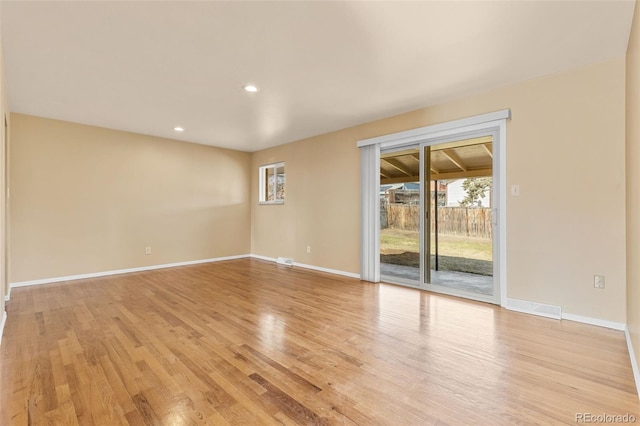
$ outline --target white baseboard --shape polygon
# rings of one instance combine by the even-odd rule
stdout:
[[[625,326],[624,330],[630,358],[636,386],[637,393],[640,398],[640,371],[639,371],[632,343],[628,327]]]
[[[9,292],[11,288],[44,284],[83,279],[130,273],[159,269],[222,261],[240,259],[250,257],[276,263],[277,259],[253,254],[240,255],[206,259],[165,264],[108,271],[75,275],[17,282],[11,283]],[[359,279],[359,274],[352,273],[310,265],[294,263],[294,266],[344,276]],[[10,294],[5,296],[5,300],[9,300]]]
[[[562,315],[562,319],[603,327],[612,329],[617,330],[624,331],[627,324],[594,318],[563,312]]]
[[[7,312],[3,310],[2,315],[2,317],[0,321],[0,346],[2,342],[2,337],[4,328],[6,323],[7,317]]]
[[[253,254],[251,254],[250,257],[256,259],[272,262],[277,262],[277,258],[273,258],[259,255]]]
[[[92,273],[43,279],[11,283],[9,288],[52,283],[82,279],[99,277],[144,271],[199,264],[223,261],[228,260],[232,260],[250,257],[250,255],[238,255],[234,256],[231,256],[190,261],[178,262],[174,263],[148,266]]]
[[[555,319],[561,319],[561,308],[558,306],[545,304],[512,298],[507,298],[506,303],[504,306],[508,310],[525,313]]]
[[[353,273],[332,269],[294,262],[293,266],[299,267],[304,269],[308,269],[332,274],[344,276],[357,279],[360,279],[360,274]],[[277,258],[273,258],[259,255],[251,254],[250,257],[258,259],[273,262],[277,262]]]
[[[508,298],[504,307],[509,310],[530,314],[561,320],[568,320],[593,325],[622,331],[625,330],[626,324],[612,321],[595,318],[563,312],[559,306],[543,304],[524,300]]]
[[[305,264],[294,262],[294,266],[300,267],[306,269],[338,275],[358,279],[360,279],[360,274],[353,273],[332,269],[321,267]]]

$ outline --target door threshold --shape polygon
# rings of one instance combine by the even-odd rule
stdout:
[[[381,282],[386,284],[399,285],[401,286],[443,295],[451,296],[462,299],[470,300],[497,305],[500,305],[494,295],[486,295],[478,294],[457,289],[453,289],[435,284],[428,284],[420,285],[419,281],[405,279],[386,275],[380,275]]]

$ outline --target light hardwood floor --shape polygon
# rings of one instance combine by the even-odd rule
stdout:
[[[558,321],[506,311],[498,307],[385,284],[376,284],[246,259],[63,283],[12,289],[8,320],[0,350],[0,424],[119,425],[263,424],[418,425],[441,424],[573,424],[578,413],[640,416],[640,409],[623,332],[566,321]]]

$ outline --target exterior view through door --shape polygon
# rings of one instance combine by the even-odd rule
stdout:
[[[493,135],[487,134],[460,140],[437,140],[381,152],[380,158],[380,272],[382,279],[386,281],[474,299],[495,302],[497,285],[494,281],[494,218],[493,187]]]

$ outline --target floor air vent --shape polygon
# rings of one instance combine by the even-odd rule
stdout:
[[[561,307],[559,306],[545,304],[510,298],[507,302],[507,309],[509,309],[521,312],[533,314],[556,319],[561,319]]]
[[[277,261],[278,264],[289,266],[293,266],[294,262],[293,259],[289,258],[282,257],[278,257],[276,261]]]

